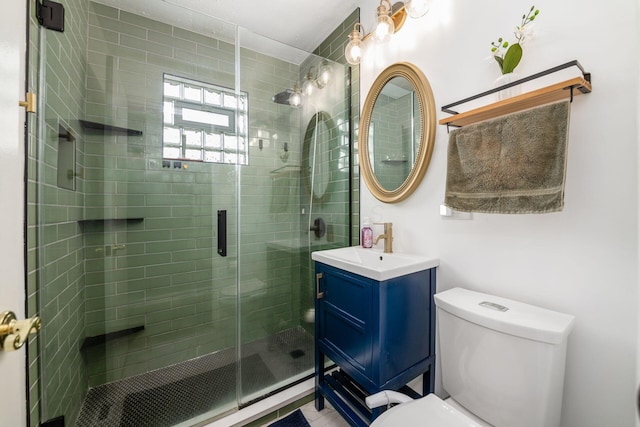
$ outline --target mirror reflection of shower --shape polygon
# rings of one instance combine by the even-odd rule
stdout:
[[[292,89],[286,89],[283,91],[276,94],[272,97],[272,101],[278,104],[287,105],[296,108],[300,108],[302,105],[302,94],[299,87],[297,82]]]
[[[310,174],[309,199],[309,213],[307,217],[307,246],[311,251],[312,239],[312,234],[318,238],[324,236],[324,231],[321,235],[317,232],[319,227],[312,223],[313,201],[313,192],[315,176],[315,172],[317,148],[317,132],[314,132],[311,167]],[[287,89],[274,95],[271,100],[277,104],[288,105],[294,108],[301,108],[303,105],[303,93],[300,88],[298,82],[295,82],[292,89]],[[318,84],[313,79],[312,70],[316,67],[312,66],[307,73],[303,86],[305,98],[310,99],[313,94],[313,87],[316,86],[321,89],[328,83],[330,74],[328,65],[322,75],[325,77],[318,78]],[[310,324],[315,323],[315,311],[313,299],[308,302],[308,307],[302,316],[303,321]],[[314,128],[317,128],[318,122],[318,117],[317,108],[307,101],[307,105],[315,109],[316,114],[314,116],[315,124]],[[319,223],[320,221],[324,224],[323,218],[317,218],[315,222]]]
[[[318,66],[314,65],[310,66],[304,78],[302,85],[297,81],[292,85],[294,86],[276,94],[272,97],[272,101],[278,104],[289,105],[295,108],[299,108],[303,106],[303,97],[309,98],[315,93],[316,89],[323,90],[331,80],[332,74],[332,69],[330,64],[325,60]]]

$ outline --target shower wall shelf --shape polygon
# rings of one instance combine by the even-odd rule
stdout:
[[[293,172],[293,173],[302,171],[299,165],[285,165],[271,171],[270,170],[270,174],[273,176],[279,176],[284,174]]]
[[[117,331],[107,333],[95,336],[86,337],[83,341],[80,349],[81,351],[94,346],[105,344],[110,341],[120,338],[128,336],[144,330],[146,328],[142,325]]]
[[[131,129],[94,122],[83,120],[79,120],[81,127],[85,130],[93,131],[97,133],[112,134],[125,134],[128,136],[142,136],[144,132],[137,130]]]
[[[577,60],[570,62],[479,94],[441,107],[442,111],[453,115],[442,119],[438,123],[447,126],[460,127],[512,113],[566,99],[573,101],[574,96],[590,93],[592,90],[590,73],[585,72]],[[574,77],[561,82],[506,99],[461,113],[451,110],[451,108],[526,82],[527,82],[572,66],[577,66],[582,72],[582,76]]]
[[[104,224],[111,223],[109,224],[130,223],[135,223],[144,221],[144,217],[135,217],[131,218],[110,218],[94,219],[90,219],[78,220],[78,223],[83,226],[85,225],[100,224]]]

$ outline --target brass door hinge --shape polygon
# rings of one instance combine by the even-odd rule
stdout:
[[[31,92],[27,92],[25,97],[26,101],[19,101],[19,106],[24,107],[26,108],[26,112],[33,113],[37,112],[36,111],[36,94]]]

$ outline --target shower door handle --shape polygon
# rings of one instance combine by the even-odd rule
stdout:
[[[225,257],[227,256],[227,210],[217,210],[218,218],[218,231],[217,242],[218,244],[217,251],[220,256]]]
[[[318,299],[322,299],[324,296],[324,292],[321,292],[320,289],[320,282],[323,277],[323,273],[317,273],[316,276],[316,298]]]

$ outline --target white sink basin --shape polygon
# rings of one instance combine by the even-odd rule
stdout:
[[[352,246],[343,248],[320,251],[313,252],[311,256],[313,260],[353,273],[367,277],[375,280],[382,281],[438,266],[439,264],[439,259],[430,258],[422,256],[398,253],[394,253],[386,254],[379,250],[371,249],[366,249],[359,246]]]

